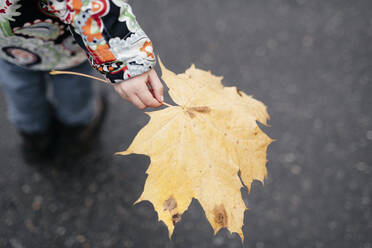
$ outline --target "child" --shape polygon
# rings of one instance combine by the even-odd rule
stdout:
[[[46,80],[47,72],[53,69],[67,69],[86,73],[90,70],[84,61],[88,59],[91,67],[105,75],[120,96],[141,109],[161,106],[163,99],[163,86],[154,70],[155,58],[151,42],[138,24],[129,5],[123,0],[6,0],[0,2],[0,59],[1,72],[0,78],[8,105],[9,119],[19,131],[23,140],[22,151],[26,161],[31,162],[49,157],[55,141],[57,126],[60,136],[69,136],[77,146],[73,147],[72,152],[90,143],[102,120],[103,114],[102,101],[98,101],[97,107],[91,84],[88,79],[72,76],[59,75],[51,77],[54,97],[52,105],[46,95]],[[151,85],[151,92],[147,84]]]

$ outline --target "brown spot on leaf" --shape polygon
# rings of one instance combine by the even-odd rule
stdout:
[[[178,213],[174,214],[172,216],[172,221],[174,225],[180,221],[181,219],[181,215]]]
[[[189,108],[189,110],[194,111],[201,113],[207,113],[211,112],[211,109],[209,107],[205,106],[201,106],[199,107],[195,107]]]
[[[172,195],[169,199],[164,202],[163,206],[163,210],[165,211],[169,211],[170,214],[172,219],[173,224],[175,224],[181,220],[181,215],[182,214],[178,213],[177,204],[176,200],[175,200]]]
[[[228,219],[226,211],[223,204],[222,204],[218,206],[215,206],[214,210],[214,219],[215,223],[221,227],[226,227],[228,223]]]
[[[177,203],[175,199],[174,200],[173,196],[170,196],[170,198],[164,202],[163,207],[164,211],[168,211],[167,210],[171,211],[175,209],[176,207],[177,209]]]
[[[201,106],[199,107],[194,107],[188,108],[185,110],[188,115],[192,118],[196,117],[195,116],[195,112],[201,113],[205,114],[211,112],[211,109],[209,107],[205,106]]]

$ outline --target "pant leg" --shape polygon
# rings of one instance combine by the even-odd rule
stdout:
[[[95,99],[92,79],[85,78],[80,76],[70,75],[56,75],[51,77],[50,75],[53,86],[53,92],[55,103],[56,117],[62,122],[69,125],[87,125],[93,120],[95,113]],[[88,62],[87,62],[68,70],[87,74],[91,74],[92,70]]]
[[[0,77],[0,81],[7,100],[8,108],[8,118],[15,127],[21,131],[29,133],[34,133],[45,132],[48,128],[50,124],[50,109],[46,95],[46,85],[45,78],[42,72],[29,70],[17,66],[4,61],[0,59],[0,66],[1,70]]]

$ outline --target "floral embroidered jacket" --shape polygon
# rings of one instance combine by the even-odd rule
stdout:
[[[0,57],[7,61],[29,69],[38,70],[65,69],[79,64],[88,58],[93,68],[102,73],[114,83],[142,74],[152,68],[156,62],[151,42],[139,25],[129,5],[123,0],[0,0]]]

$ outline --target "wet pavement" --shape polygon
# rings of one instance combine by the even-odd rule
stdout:
[[[251,192],[242,191],[248,207],[243,228],[245,236],[244,247],[261,248],[275,247],[328,248],[372,248],[372,47],[372,2],[367,0],[350,1],[346,0],[273,0],[269,1],[251,0],[224,1],[220,0],[187,1],[181,0],[159,0],[147,1],[135,0],[133,7],[141,24],[151,38],[164,63],[175,72],[183,72],[191,63],[225,77],[225,85],[235,85],[245,92],[253,95],[267,105],[271,117],[270,126],[263,129],[277,141],[268,148],[268,176],[264,188],[259,182],[254,182]],[[242,247],[239,237],[222,229],[215,238],[198,202],[194,200],[180,223],[176,225],[172,241],[169,241],[166,227],[157,221],[157,216],[149,202],[132,205],[142,191],[149,162],[147,157],[139,155],[120,157],[112,153],[126,149],[137,132],[148,120],[145,114],[120,99],[109,86],[97,86],[109,94],[110,109],[102,131],[101,141],[92,154],[78,162],[69,162],[57,167],[52,164],[36,167],[24,164],[18,151],[19,138],[15,129],[6,121],[6,107],[3,96],[0,97],[0,247],[24,248],[33,247],[142,247]]]

